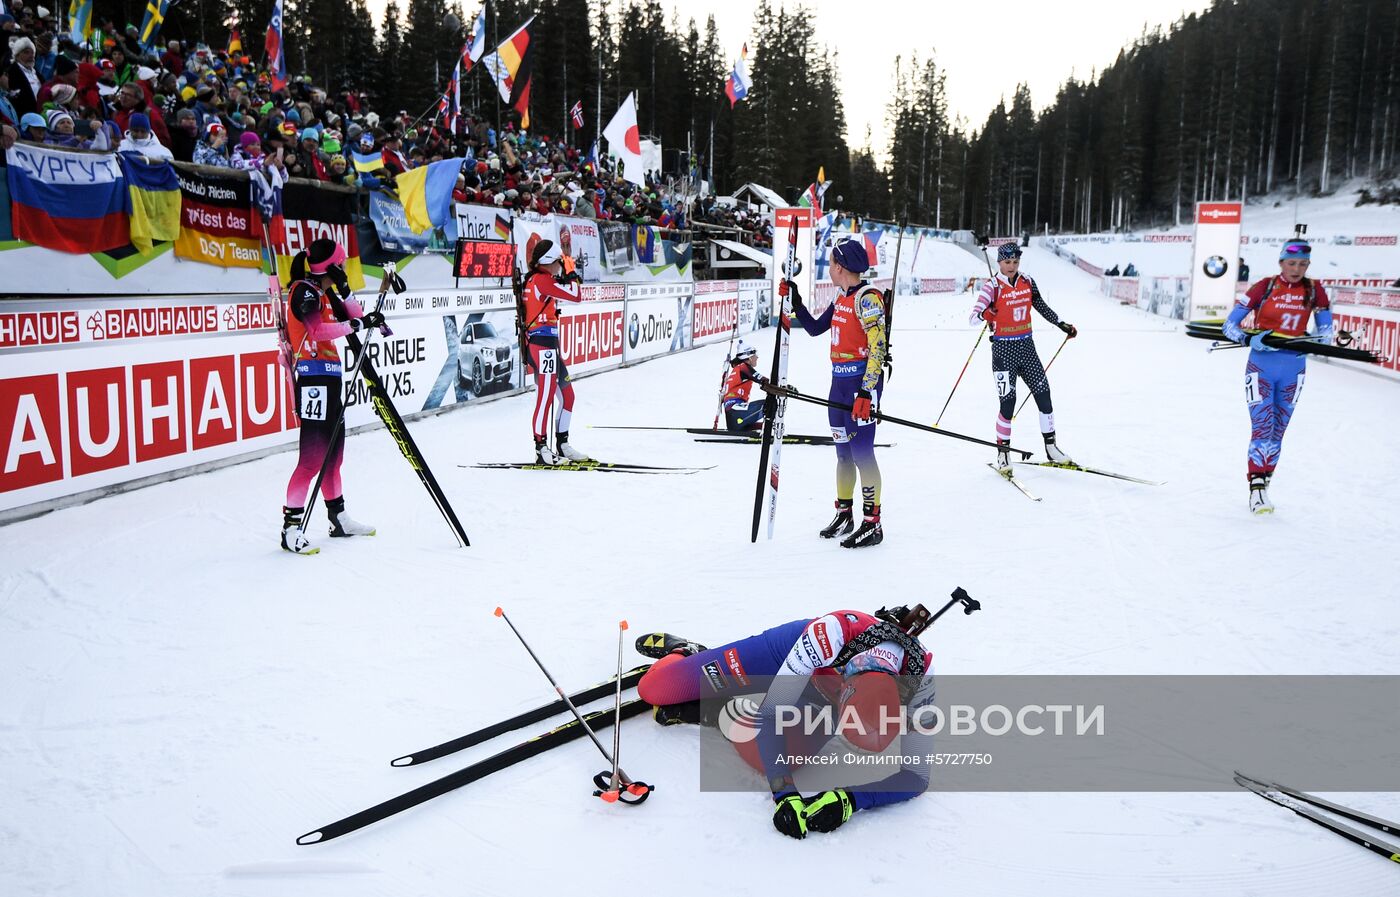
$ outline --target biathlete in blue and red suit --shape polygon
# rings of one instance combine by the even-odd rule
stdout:
[[[343,364],[336,343],[350,333],[384,325],[384,316],[378,311],[365,312],[353,296],[344,267],[347,257],[346,250],[332,239],[318,239],[293,257],[291,264],[291,285],[287,292],[286,338],[291,348],[297,413],[300,422],[298,461],[286,487],[281,536],[282,548],[295,553],[306,553],[311,547],[301,530],[307,495],[324,462],[327,466],[322,487],[332,538],[375,534],[375,528],[350,518],[345,511],[341,471],[345,439],[336,440],[333,457],[326,459],[341,416]]]
[[[1226,337],[1251,348],[1245,373],[1245,394],[1252,425],[1247,462],[1251,511],[1257,514],[1275,510],[1266,491],[1281,454],[1281,442],[1301,394],[1306,370],[1305,354],[1269,346],[1262,341],[1270,332],[1291,338],[1306,335],[1311,314],[1316,313],[1318,340],[1330,342],[1335,334],[1329,298],[1321,284],[1306,277],[1311,255],[1310,245],[1300,239],[1286,242],[1279,256],[1281,274],[1259,280],[1237,301],[1222,328]],[[1246,334],[1241,325],[1248,313],[1254,312],[1254,327],[1262,332]]]
[[[831,280],[841,291],[829,309],[815,318],[806,310],[794,281],[784,280],[779,287],[780,295],[791,295],[794,315],[807,333],[814,336],[830,331],[832,376],[828,400],[851,407],[851,411],[830,407],[828,415],[837,455],[836,517],[818,534],[825,539],[851,533],[840,545],[849,548],[877,545],[884,539],[881,521],[881,473],[873,450],[877,423],[874,417],[883,387],[883,369],[887,352],[885,297],[882,291],[862,279],[870,264],[862,240],[851,239],[838,243],[831,251]],[[857,473],[861,483],[863,521],[853,534],[853,502]]]
[[[727,430],[737,432],[762,430],[764,402],[751,400],[751,391],[755,382],[766,383],[768,379],[757,372],[758,351],[741,339],[730,363],[730,370],[725,381],[722,402],[724,410]]]
[[[853,610],[837,610],[814,619],[797,619],[744,639],[710,649],[660,633],[638,638],[637,651],[659,659],[638,683],[638,697],[655,706],[655,718],[663,725],[700,721],[700,700],[720,696],[733,685],[746,685],[752,676],[774,676],[756,717],[757,737],[732,739],[743,759],[765,775],[775,803],[773,824],[782,834],[801,839],[810,831],[829,832],[845,823],[857,811],[910,800],[927,790],[929,764],[919,760],[932,754],[932,735],[915,727],[900,735],[901,703],[910,713],[932,703],[935,697],[930,654],[917,639],[929,615],[919,606],[877,610],[876,615]],[[898,736],[904,765],[885,779],[855,787],[837,787],[804,799],[796,787],[790,757],[817,753],[832,734],[824,733],[793,737],[778,731],[778,708],[824,707],[838,705],[833,719],[858,721],[839,733],[861,750],[881,752]]]
[[[536,398],[532,420],[532,429],[538,463],[550,465],[589,460],[588,456],[569,444],[569,429],[574,400],[574,389],[560,353],[559,334],[559,302],[579,302],[580,276],[573,269],[565,273],[563,257],[552,240],[540,240],[531,251],[530,265],[523,291],[524,319],[531,365],[535,372]],[[547,442],[550,417],[556,401],[560,404],[555,424],[556,444],[552,450]]]

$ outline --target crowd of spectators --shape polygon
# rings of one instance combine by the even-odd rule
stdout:
[[[693,177],[637,185],[613,174],[587,150],[507,124],[499,132],[486,117],[463,113],[454,133],[440,117],[380,112],[369,93],[347,86],[335,94],[301,76],[275,91],[268,71],[245,55],[171,39],[148,52],[143,50],[134,24],[119,30],[111,20],[102,20],[88,45],[74,44],[54,8],[25,5],[26,0],[0,0],[0,120],[5,148],[18,139],[71,148],[138,152],[148,157],[247,170],[273,165],[289,176],[392,191],[395,178],[411,168],[446,158],[465,157],[455,193],[456,200],[544,214],[553,212],[670,229],[687,228],[690,218],[746,231],[754,242],[772,241],[761,214],[715,204],[712,196],[697,202]]]

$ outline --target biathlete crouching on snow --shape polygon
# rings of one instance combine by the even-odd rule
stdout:
[[[353,296],[343,266],[348,256],[344,248],[331,239],[315,239],[306,250],[296,253],[291,264],[291,286],[287,293],[286,338],[292,348],[297,409],[300,425],[298,461],[286,487],[280,545],[286,550],[302,554],[311,546],[301,531],[308,491],[327,459],[335,429],[341,418],[343,364],[335,341],[350,333],[384,325],[384,316],[378,311],[365,312]],[[330,525],[330,537],[375,535],[375,528],[352,519],[345,512],[341,471],[345,439],[337,440],[321,486]]]
[[[927,790],[929,766],[916,760],[932,754],[932,735],[915,727],[901,737],[900,753],[910,759],[895,773],[878,782],[857,787],[828,789],[806,799],[798,792],[787,757],[819,752],[827,737],[808,738],[794,749],[794,741],[777,730],[778,707],[839,705],[836,719],[846,720],[851,712],[860,722],[859,733],[841,733],[859,749],[881,752],[900,732],[883,731],[879,721],[898,719],[901,703],[912,713],[935,700],[930,654],[916,638],[928,618],[925,610],[900,607],[870,614],[853,610],[837,610],[814,619],[794,620],[745,639],[711,649],[663,634],[645,635],[636,642],[639,653],[660,658],[638,683],[638,697],[655,706],[654,717],[663,725],[700,721],[700,699],[720,695],[732,676],[739,682],[750,676],[775,676],[758,711],[756,740],[735,744],[745,760],[765,774],[775,803],[773,825],[785,835],[801,839],[810,831],[829,832],[845,823],[857,811],[910,800]]]
[[[722,400],[727,430],[735,432],[761,430],[763,425],[764,401],[751,401],[751,392],[754,382],[767,383],[767,378],[758,373],[758,351],[741,339],[730,363],[730,369],[725,382],[725,390]]]

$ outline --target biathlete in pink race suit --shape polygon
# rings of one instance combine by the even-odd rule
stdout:
[[[286,487],[281,543],[284,549],[301,554],[311,546],[301,531],[307,493],[326,459],[343,407],[342,386],[343,364],[335,342],[350,333],[385,324],[381,312],[366,313],[352,295],[343,266],[347,258],[346,250],[333,240],[322,238],[294,256],[291,265],[291,286],[287,293],[287,336],[293,351],[296,407],[300,425],[298,461]],[[333,538],[375,534],[375,528],[354,520],[346,514],[340,470],[345,440],[338,439],[321,485]]]
[[[532,420],[537,463],[551,465],[591,460],[569,444],[569,429],[574,400],[574,390],[560,353],[559,332],[559,302],[580,302],[579,285],[582,279],[573,269],[565,274],[562,254],[551,240],[540,240],[531,251],[530,265],[523,291],[524,323],[531,363],[535,373],[536,399]],[[556,402],[560,404],[555,424],[556,444],[552,450],[547,441],[550,416]]]
[[[907,734],[881,730],[880,719],[898,719],[901,703],[911,712],[932,703],[935,697],[930,654],[908,630],[909,609],[901,607],[872,614],[854,610],[837,610],[814,619],[798,619],[711,650],[661,633],[638,638],[638,651],[660,658],[638,683],[638,697],[655,706],[655,720],[664,725],[700,721],[700,699],[716,696],[753,676],[775,677],[758,711],[756,739],[734,743],[745,760],[765,774],[775,803],[773,824],[782,834],[801,839],[810,831],[829,832],[845,823],[855,812],[913,799],[927,790],[929,765],[918,760],[932,755],[932,735],[913,726]],[[788,755],[818,752],[828,736],[802,739],[801,745],[777,730],[777,708],[839,704],[836,719],[845,719],[850,711],[861,721],[860,732],[842,732],[857,748],[880,752],[899,736],[904,766],[881,781],[850,788],[834,788],[804,799],[795,786]]]
[[[1251,348],[1245,373],[1245,392],[1252,425],[1247,461],[1251,511],[1257,514],[1274,512],[1267,490],[1281,453],[1281,442],[1302,392],[1306,369],[1306,354],[1267,346],[1262,339],[1271,332],[1291,338],[1306,335],[1311,314],[1316,313],[1318,340],[1330,343],[1335,333],[1328,295],[1321,284],[1305,276],[1310,264],[1311,247],[1304,240],[1292,240],[1285,244],[1279,256],[1280,274],[1262,279],[1252,285],[1241,300],[1237,301],[1222,328],[1226,337]],[[1263,332],[1248,335],[1241,327],[1243,320],[1252,310],[1255,327]]]

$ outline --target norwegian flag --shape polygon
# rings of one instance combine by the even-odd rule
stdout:
[[[573,123],[575,129],[582,128],[584,125],[583,109],[581,100],[575,103],[570,112]]]

